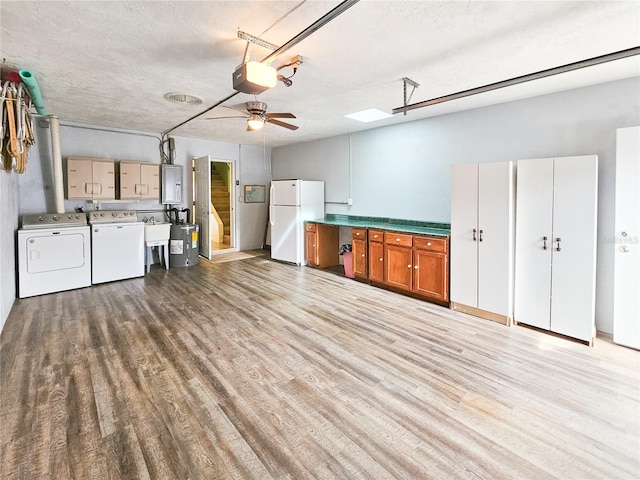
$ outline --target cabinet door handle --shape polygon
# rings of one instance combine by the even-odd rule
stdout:
[[[383,258],[382,257],[378,260],[381,262],[383,262]]]
[[[547,242],[548,238],[547,236],[543,236],[543,250],[547,250],[548,249]]]
[[[479,241],[482,242],[483,240],[483,236],[482,238],[483,232],[483,231],[481,228],[479,231]]]
[[[415,265],[414,268],[415,269],[417,270],[418,269],[418,265]]]
[[[557,242],[557,246],[556,251],[561,251],[561,246],[560,241],[561,243],[561,239],[562,238],[558,237],[554,240]]]
[[[475,228],[472,231],[472,237],[473,241],[477,241],[476,235],[477,231]]]
[[[316,247],[316,244],[312,244],[312,247]]]
[[[409,263],[408,268],[411,268],[413,266],[410,264]]]
[[[433,244],[431,242],[427,242],[427,246],[431,246]]]
[[[365,257],[365,254],[363,252],[362,257]]]
[[[358,232],[357,231],[356,236],[360,236],[360,233]]]
[[[400,238],[396,238],[396,241],[399,242],[400,242]]]

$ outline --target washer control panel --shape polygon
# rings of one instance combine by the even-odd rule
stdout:
[[[136,210],[101,210],[99,211],[95,211],[89,212],[89,223],[93,224],[106,223],[131,223],[138,222]]]

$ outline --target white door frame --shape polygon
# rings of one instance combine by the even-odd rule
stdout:
[[[240,250],[238,249],[236,222],[236,162],[233,160],[217,159],[210,157],[212,163],[227,163],[230,167],[230,179],[229,184],[230,206],[230,225],[231,243],[230,248],[211,251],[211,256],[224,253],[234,252]]]

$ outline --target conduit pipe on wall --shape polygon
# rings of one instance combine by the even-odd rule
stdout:
[[[60,125],[58,116],[50,115],[49,119],[51,140],[52,152],[53,174],[54,192],[55,207],[56,213],[65,213],[64,200],[63,177],[62,159],[61,155],[59,127]]]

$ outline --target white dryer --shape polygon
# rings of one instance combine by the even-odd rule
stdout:
[[[89,222],[91,226],[92,258],[92,283],[95,284],[143,276],[145,272],[144,247],[144,223],[137,220],[137,211],[116,210],[114,211],[94,211],[89,213]]]
[[[18,233],[18,297],[22,298],[91,286],[91,256],[90,233],[85,213],[65,213],[63,214],[50,214],[26,215],[22,217],[22,226]]]

